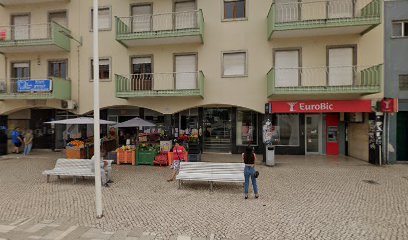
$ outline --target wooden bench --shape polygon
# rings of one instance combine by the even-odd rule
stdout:
[[[60,176],[72,176],[73,178],[73,183],[76,183],[76,177],[95,177],[95,173],[92,169],[91,164],[92,164],[91,160],[87,159],[58,159],[54,168],[54,169],[50,170],[46,170],[41,174],[46,175],[47,175],[47,183],[48,183],[51,175],[58,176],[56,177],[60,178]],[[112,160],[108,160],[110,165],[113,161]]]
[[[179,173],[176,178],[179,184],[179,188],[181,187],[182,181],[208,181],[210,184],[210,190],[213,191],[213,182],[222,182],[243,183],[245,182],[244,175],[244,171],[245,163],[219,163],[197,162],[180,162],[180,168]]]

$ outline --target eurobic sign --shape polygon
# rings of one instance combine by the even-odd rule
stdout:
[[[270,108],[270,113],[313,113],[334,112],[332,113],[341,112],[372,112],[371,100],[347,100],[343,101],[339,100],[321,100],[317,101],[273,101],[269,102]]]

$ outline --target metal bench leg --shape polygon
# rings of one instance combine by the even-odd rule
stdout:
[[[178,189],[181,189],[181,180],[178,180]]]
[[[73,179],[73,183],[76,184],[76,177],[74,175]]]
[[[214,182],[210,181],[210,192],[213,192],[213,183]]]
[[[50,175],[47,175],[47,183],[49,183],[50,177]]]

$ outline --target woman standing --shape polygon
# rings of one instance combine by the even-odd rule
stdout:
[[[30,151],[31,152],[33,141],[33,136],[32,131],[30,128],[26,133],[24,137],[24,145],[25,143],[24,150],[24,155],[29,155]]]
[[[255,196],[255,199],[259,197],[258,193],[258,189],[255,175],[256,169],[255,171],[255,166],[256,156],[254,152],[252,147],[248,146],[243,154],[242,153],[242,158],[245,164],[244,172],[245,182],[244,189],[245,199],[249,199],[248,198],[249,178],[251,177],[253,187]]]
[[[176,140],[175,142],[175,145],[173,149],[173,159],[174,157],[173,165],[172,165],[174,173],[173,172],[172,178],[168,179],[167,181],[169,182],[174,181],[179,171],[180,167],[180,162],[185,160],[184,157],[186,151],[184,147],[180,145],[179,144]]]

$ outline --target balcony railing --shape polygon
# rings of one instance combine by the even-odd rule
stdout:
[[[188,72],[166,73],[157,73],[133,74],[126,76],[115,74],[116,83],[116,96],[120,98],[154,97],[159,96],[197,96],[204,97],[204,86],[205,76],[200,70],[199,72]]]
[[[44,79],[36,78],[20,78],[5,80],[0,80],[0,100],[5,100],[10,99],[14,100],[37,99],[50,99],[67,100],[71,99],[71,81],[59,78],[52,77]]]
[[[18,25],[6,26],[0,26],[0,52],[15,52],[19,50],[24,52],[29,51],[37,51],[58,50],[70,51],[70,30],[54,22],[43,24]]]
[[[315,31],[311,35],[331,35],[349,33],[356,33],[363,34],[382,22],[381,21],[382,4],[380,0],[318,0],[316,1],[281,3],[272,3],[268,16],[268,38],[274,37],[299,36],[307,36],[307,34],[311,34],[310,31],[302,31],[300,30],[320,29],[319,32]],[[347,31],[333,31],[329,29],[335,27],[348,27]],[[283,31],[292,31],[294,33],[283,33]],[[297,32],[293,30],[298,30]]]
[[[137,15],[130,17],[116,17],[116,39],[123,44],[127,46],[138,45],[155,44],[151,39],[170,38],[174,38],[174,43],[203,42],[204,24],[203,14],[201,10],[196,11],[180,12],[167,13],[150,15]],[[147,39],[151,41],[147,42],[142,41]],[[164,43],[158,41],[157,44]]]
[[[350,93],[361,94],[369,94],[381,92],[381,84],[383,81],[383,64],[370,67],[351,66],[329,67],[312,67],[290,68],[272,68],[267,75],[267,84],[268,98],[273,95],[296,94],[346,94]]]

